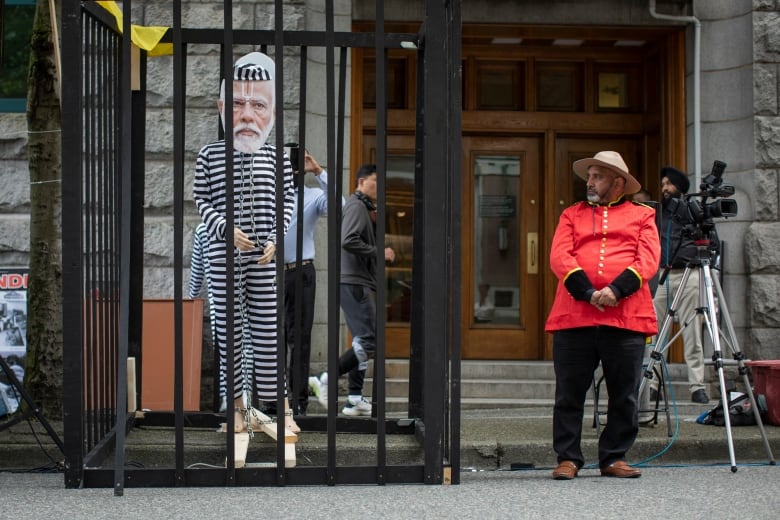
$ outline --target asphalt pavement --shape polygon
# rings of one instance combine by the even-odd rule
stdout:
[[[597,470],[585,470],[573,481],[553,481],[548,470],[505,471],[463,471],[460,485],[320,486],[269,488],[127,488],[123,496],[114,496],[112,489],[64,489],[61,474],[0,473],[0,517],[7,519],[92,519],[163,518],[169,519],[226,518],[341,519],[436,519],[441,518],[476,519],[575,518],[579,519],[672,518],[697,519],[777,519],[780,505],[780,468],[766,464],[740,465],[734,474],[727,465],[661,465],[645,468],[640,479],[619,479],[600,477]]]

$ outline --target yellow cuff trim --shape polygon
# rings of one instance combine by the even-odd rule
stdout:
[[[564,282],[574,273],[578,271],[582,271],[583,269],[582,270],[581,266],[570,271],[564,276],[563,281]]]
[[[628,267],[627,269],[634,273],[637,278],[639,279],[640,287],[639,285],[640,289],[642,286],[643,280],[641,275],[632,267]]]

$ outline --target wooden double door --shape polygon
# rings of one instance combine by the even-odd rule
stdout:
[[[565,207],[585,197],[585,183],[573,174],[571,162],[608,149],[620,152],[633,172],[641,162],[639,139],[621,136],[598,137],[570,137],[539,134],[516,136],[463,136],[462,141],[462,206],[461,210],[462,296],[460,316],[463,359],[546,359],[550,357],[549,337],[544,332],[544,324],[557,282],[549,270],[548,251],[559,215]],[[412,143],[410,137],[396,136],[388,139],[387,224],[387,244],[396,249],[398,261],[386,270],[388,291],[386,339],[388,357],[408,357],[409,327],[409,297],[412,284],[411,261],[412,181]],[[366,153],[374,151],[368,139]]]

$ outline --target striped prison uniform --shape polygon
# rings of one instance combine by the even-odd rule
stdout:
[[[234,382],[233,399],[241,397],[244,392],[265,401],[276,401],[277,343],[277,330],[275,260],[262,266],[257,263],[266,244],[277,244],[277,236],[283,236],[290,222],[294,198],[292,167],[286,155],[284,162],[284,212],[282,229],[277,230],[275,194],[276,170],[275,165],[276,147],[266,144],[253,154],[245,154],[234,150],[233,161],[234,198],[233,225],[245,232],[256,245],[253,250],[242,252],[230,244],[234,257],[234,296],[233,338]],[[202,220],[208,230],[209,240],[208,257],[212,282],[217,344],[220,351],[220,364],[227,366],[227,307],[226,233],[227,221],[226,214],[225,142],[220,141],[204,146],[198,154],[194,184],[194,199]]]
[[[208,232],[205,224],[200,222],[193,232],[193,244],[191,258],[190,277],[188,287],[188,297],[194,299],[200,295],[205,282],[210,320],[212,341],[215,349],[217,347],[216,326],[212,284],[208,258],[209,242]],[[226,380],[224,370],[224,365],[220,360],[218,372],[220,398],[226,397]]]

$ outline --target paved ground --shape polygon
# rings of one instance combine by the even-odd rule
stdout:
[[[142,515],[154,518],[340,518],[424,519],[431,518],[627,518],[776,519],[780,508],[780,469],[770,463],[759,428],[755,426],[731,428],[738,471],[731,472],[726,428],[696,424],[692,414],[671,419],[672,437],[668,437],[665,417],[655,427],[643,427],[628,462],[641,465],[644,475],[638,480],[600,478],[597,470],[587,466],[576,480],[566,482],[554,481],[549,476],[556,459],[550,445],[551,419],[546,411],[538,409],[464,411],[461,432],[461,468],[459,485],[313,486],[218,488],[125,488],[123,496],[115,497],[111,488],[65,489],[63,474],[42,472],[62,457],[38,423],[20,424],[0,433],[0,519],[52,518],[127,518]],[[164,467],[172,462],[173,431],[168,428],[134,428],[128,436],[127,459],[134,467]],[[224,435],[207,429],[187,430],[185,437],[187,464],[224,462]],[[376,459],[376,438],[371,435],[338,434],[337,450],[346,463]],[[325,434],[305,431],[299,438],[297,457],[299,466],[324,464]],[[388,436],[388,463],[418,460],[422,452],[412,436]],[[588,419],[583,428],[583,444],[589,464],[595,462],[597,434]],[[257,438],[250,449],[250,461],[271,460],[275,445]],[[774,454],[780,453],[780,426],[765,425],[766,436]],[[534,469],[511,472],[512,464]]]
[[[574,481],[552,481],[548,470],[464,472],[459,486],[428,486],[422,485],[259,488],[137,488],[125,490],[124,496],[115,497],[111,489],[64,490],[61,475],[0,473],[0,517],[10,519],[51,519],[202,518],[367,519],[416,519],[451,518],[497,519],[554,518],[603,519],[646,518],[723,519],[777,519],[780,506],[780,471],[777,466],[759,465],[740,466],[735,474],[723,465],[683,465],[646,468],[641,479],[624,480],[599,477],[596,470],[586,470]]]

